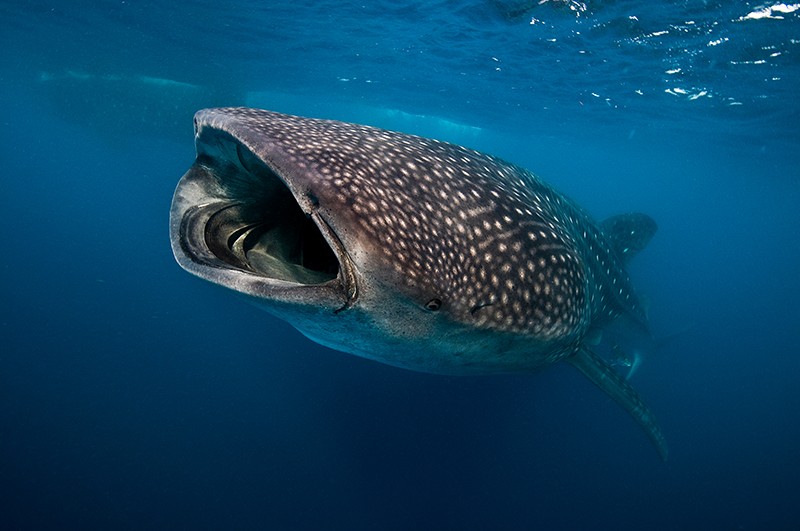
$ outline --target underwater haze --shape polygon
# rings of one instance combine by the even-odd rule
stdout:
[[[771,2],[513,0],[218,2],[106,0],[86,2],[0,1],[0,161],[3,167],[0,193],[0,529],[526,530],[531,529],[800,529],[800,314],[800,4]],[[630,381],[656,415],[670,447],[664,463],[626,412],[566,363],[531,374],[456,378],[406,371],[327,349],[232,293],[193,277],[176,264],[170,248],[168,218],[174,186],[194,161],[193,113],[211,106],[250,106],[313,117],[338,119],[438,138],[496,155],[530,169],[598,218],[639,210],[656,219],[659,232],[629,266],[634,285],[645,303],[655,339],[638,345]],[[624,375],[629,361],[604,352]]]

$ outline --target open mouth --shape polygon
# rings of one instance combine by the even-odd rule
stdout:
[[[318,286],[335,289],[340,301],[350,305],[356,294],[353,269],[341,242],[319,211],[315,196],[309,192],[295,196],[285,179],[231,136],[216,132],[210,138],[198,138],[198,158],[179,184],[173,203],[173,247],[182,266],[197,275],[240,291],[252,292],[261,296],[272,295],[278,290]]]
[[[205,244],[216,257],[232,267],[258,275],[299,284],[321,284],[337,278],[339,271],[339,262],[317,226],[310,217],[305,215],[294,201],[281,201],[276,197],[267,202],[253,204],[239,203],[217,203],[214,207],[215,212],[209,216],[204,229]],[[290,209],[284,207],[291,204],[295,207]]]

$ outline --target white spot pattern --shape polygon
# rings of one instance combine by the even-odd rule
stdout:
[[[423,306],[434,297],[441,300],[441,313],[478,327],[531,335],[542,340],[562,340],[574,344],[591,323],[616,316],[621,310],[640,312],[625,272],[601,232],[584,211],[529,172],[491,156],[448,143],[348,123],[303,118],[249,109],[214,109],[197,114],[198,126],[219,128],[230,133],[279,173],[287,169],[304,167],[315,175],[313,194],[319,198],[320,207],[347,217],[378,255],[385,268],[402,281],[407,295]]]

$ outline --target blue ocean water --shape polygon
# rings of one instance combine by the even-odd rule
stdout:
[[[800,4],[769,2],[446,0],[427,2],[210,2],[93,1],[0,3],[0,160],[3,170],[0,198],[0,288],[0,528],[12,529],[800,529],[800,407],[798,342],[800,157]],[[647,299],[655,335],[674,337],[644,362],[631,381],[657,415],[670,445],[670,459],[663,464],[627,414],[564,363],[532,375],[455,378],[409,372],[342,354],[311,343],[284,323],[181,271],[170,253],[167,220],[173,188],[193,160],[192,115],[199,107],[249,105],[312,116],[356,121],[440,138],[492,153],[531,169],[600,218],[637,209],[656,218],[660,232],[630,267],[636,286]]]

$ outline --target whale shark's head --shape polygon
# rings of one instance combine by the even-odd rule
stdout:
[[[585,270],[570,234],[563,228],[570,222],[559,197],[531,174],[489,156],[443,142],[346,123],[303,118],[249,109],[212,109],[199,112],[195,118],[197,160],[177,186],[171,213],[172,246],[179,263],[192,273],[246,295],[322,344],[410,368],[450,372],[458,366],[489,370],[498,363],[507,371],[552,360],[570,350],[587,326],[589,315]],[[547,359],[537,359],[537,351],[547,352]],[[523,359],[512,357],[518,348]]]

